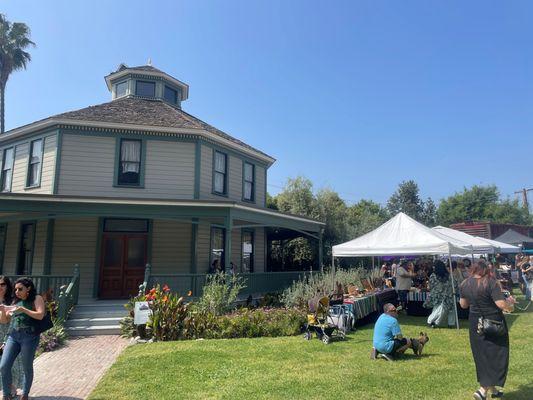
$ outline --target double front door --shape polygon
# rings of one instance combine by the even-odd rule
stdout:
[[[147,262],[147,234],[141,233],[136,234],[128,233],[104,233],[102,237],[102,245],[99,290],[99,298],[105,299],[122,298],[126,298],[137,294],[139,286],[143,281],[144,275],[144,268]]]

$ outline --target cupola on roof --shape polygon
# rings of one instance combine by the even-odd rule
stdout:
[[[113,100],[127,96],[130,97],[138,97],[146,99],[153,99],[162,100],[181,108],[181,101],[188,99],[189,86],[168,74],[152,66],[151,63],[142,66],[130,67],[123,63],[116,70],[105,77],[106,84],[112,95]]]

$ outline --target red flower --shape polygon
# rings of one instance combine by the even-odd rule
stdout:
[[[163,291],[166,292],[170,292],[170,289],[168,285],[166,283],[163,287]]]
[[[154,295],[156,292],[156,288],[152,288],[149,293],[152,295]]]

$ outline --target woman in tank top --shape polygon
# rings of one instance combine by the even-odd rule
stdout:
[[[14,304],[11,306],[0,305],[0,323],[10,323],[8,336],[0,364],[0,370],[2,377],[2,387],[4,400],[11,400],[10,389],[13,380],[12,373],[12,368],[18,355],[21,359],[25,377],[20,400],[28,400],[33,378],[33,363],[36,350],[39,343],[40,335],[36,331],[36,321],[44,319],[45,313],[45,304],[43,298],[37,294],[34,284],[29,278],[20,278],[15,283],[15,295]]]

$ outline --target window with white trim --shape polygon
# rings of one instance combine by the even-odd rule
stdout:
[[[243,199],[247,201],[255,201],[255,167],[252,163],[244,162],[243,175]]]
[[[2,168],[0,180],[1,180],[1,192],[10,192],[11,190],[13,172],[14,158],[14,147],[4,149],[2,164]]]
[[[120,141],[120,148],[118,177],[117,184],[119,185],[134,186],[140,186],[141,164],[142,140],[122,139]]]
[[[43,139],[39,139],[31,142],[30,149],[30,154],[28,166],[27,185],[25,186],[29,187],[38,186],[40,183],[40,178],[42,165],[43,147]]]
[[[227,194],[226,180],[227,172],[227,155],[218,151],[215,151],[214,164],[214,186],[213,191],[218,194]]]

